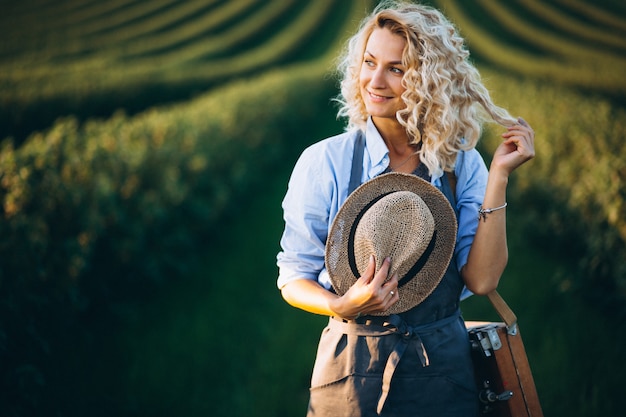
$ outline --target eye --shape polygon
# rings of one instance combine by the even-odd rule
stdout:
[[[404,74],[404,70],[400,68],[396,67],[391,67],[390,70],[393,73],[398,75],[402,75]]]
[[[373,67],[375,65],[373,61],[369,59],[365,59],[364,62],[365,65],[369,67]]]

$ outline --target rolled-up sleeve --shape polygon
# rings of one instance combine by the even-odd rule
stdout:
[[[280,243],[281,249],[277,256],[277,265],[279,269],[277,284],[281,290],[288,282],[300,279],[314,280],[327,289],[331,288],[330,279],[325,269],[325,246],[330,225],[339,210],[342,203],[347,198],[354,146],[358,131],[352,130],[323,140],[312,145],[304,151],[296,163],[288,184],[288,189],[282,204],[285,227]],[[370,159],[366,149],[363,172],[368,172],[370,168],[367,163]]]
[[[459,271],[467,262],[468,257],[476,232],[478,224],[477,216],[478,210],[483,201],[487,183],[488,175],[488,171],[484,162],[478,151],[473,150],[460,153],[456,171],[457,181],[456,189],[457,205],[459,215],[458,220],[458,231],[456,251],[456,258],[457,266]]]
[[[325,180],[322,172],[323,160],[323,154],[315,145],[304,151],[295,166],[289,181],[288,189],[282,204],[284,215],[285,227],[281,240],[281,251],[277,256],[277,264],[279,268],[279,273],[277,284],[280,289],[289,282],[298,279],[304,279],[317,280],[320,272],[324,267],[325,242],[328,234],[329,212],[334,187],[331,181]]]

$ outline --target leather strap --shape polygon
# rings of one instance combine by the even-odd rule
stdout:
[[[498,314],[502,319],[506,325],[509,334],[517,334],[517,318],[515,314],[505,301],[496,290],[495,290],[487,294],[487,296],[494,308]]]

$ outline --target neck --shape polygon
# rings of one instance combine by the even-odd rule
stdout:
[[[419,147],[418,145],[410,144],[409,137],[404,127],[396,119],[380,118],[374,118],[373,116],[372,120],[378,131],[381,135],[389,151],[389,168],[393,171],[410,173],[413,172],[419,163],[419,159],[416,153]]]
[[[408,156],[408,152],[414,152],[415,150],[409,142],[409,138],[405,128],[395,119],[375,118],[373,116],[372,120],[378,131],[382,137],[392,156]]]

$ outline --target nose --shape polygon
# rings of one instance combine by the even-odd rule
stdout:
[[[372,88],[385,88],[386,84],[385,73],[383,68],[379,66],[372,71],[370,83]]]

